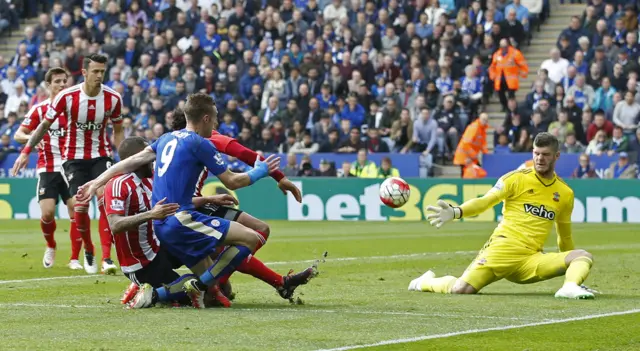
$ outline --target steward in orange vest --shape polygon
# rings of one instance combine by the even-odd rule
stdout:
[[[519,79],[526,79],[529,71],[528,65],[524,57],[520,51],[510,45],[507,39],[500,40],[500,49],[493,54],[492,61],[489,70],[489,77],[494,83],[494,89],[499,92],[500,101],[505,110],[507,105],[507,98],[505,92],[508,91],[510,99],[514,97],[516,92],[519,88]],[[503,81],[506,82],[506,86],[502,85]]]

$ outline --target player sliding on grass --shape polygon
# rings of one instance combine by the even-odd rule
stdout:
[[[250,256],[236,269],[240,272],[251,275],[274,287],[282,298],[290,299],[298,286],[305,284],[313,277],[316,272],[312,266],[299,273],[283,276],[272,270],[255,257]],[[260,240],[253,254],[266,244],[270,231],[268,224],[240,210],[231,207],[208,205],[197,209],[200,212],[215,217],[219,217],[238,222],[256,231],[260,236]],[[236,140],[230,137],[221,134],[216,131],[218,124],[216,119],[214,123],[214,129],[209,139],[219,151],[230,156],[235,157],[249,165],[253,166],[256,160],[263,159],[256,152],[245,147]],[[270,174],[272,178],[278,182],[278,187],[285,193],[290,192],[298,202],[301,202],[301,192],[279,169]],[[173,111],[173,122],[171,126],[173,130],[180,130],[186,127],[186,118],[183,110],[178,108]],[[209,172],[205,166],[200,176],[194,196],[198,197],[202,196],[201,192]],[[220,279],[221,289],[230,277],[226,276]],[[228,292],[223,289],[228,297]]]
[[[446,276],[437,278],[431,270],[410,282],[408,290],[443,293],[464,294],[475,294],[488,285],[503,278],[519,284],[534,283],[565,275],[565,282],[554,296],[558,298],[581,299],[593,299],[595,294],[581,285],[588,276],[592,263],[592,256],[588,251],[574,249],[571,228],[571,218],[574,202],[574,194],[571,188],[555,174],[555,165],[560,155],[558,139],[548,133],[539,133],[534,140],[533,158],[534,164],[533,169],[516,170],[501,177],[490,191],[482,197],[465,202],[459,207],[453,207],[441,200],[434,206],[428,206],[430,224],[439,228],[447,222],[457,219],[476,216],[503,201],[503,219],[479,253],[460,278]],[[559,253],[543,253],[543,246],[555,222]]]
[[[192,274],[180,275],[174,271],[174,265],[182,266],[159,245],[152,226],[152,220],[163,220],[175,214],[180,205],[168,204],[161,200],[151,207],[153,167],[151,163],[139,168],[133,172],[114,177],[106,183],[104,196],[106,211],[111,229],[114,234],[116,252],[122,271],[136,287],[142,286],[141,292],[133,298],[136,292],[130,291],[122,302],[127,303],[132,300],[130,308],[141,308],[148,307],[158,302],[168,302],[177,301],[182,303],[189,302],[182,288],[185,282],[196,277]],[[123,141],[118,150],[120,157],[124,160],[150,146],[142,137],[129,137]],[[216,195],[208,197],[193,198],[194,206],[201,206],[207,203],[224,206],[233,205],[236,201],[231,195]]]
[[[133,171],[155,159],[156,163],[154,179],[153,204],[166,197],[167,203],[176,203],[180,205],[179,211],[166,219],[154,221],[154,230],[162,245],[175,257],[198,275],[199,280],[193,279],[185,283],[184,287],[196,308],[203,308],[204,293],[208,288],[217,284],[219,279],[233,272],[237,266],[253,252],[259,240],[255,231],[240,224],[222,218],[207,216],[196,211],[191,199],[200,173],[205,165],[228,189],[236,189],[250,185],[278,168],[279,158],[271,156],[264,161],[257,161],[255,167],[250,172],[238,174],[228,171],[222,157],[212,144],[205,138],[211,135],[217,115],[217,110],[211,97],[204,94],[191,94],[185,105],[185,113],[187,117],[187,126],[185,130],[177,131],[163,135],[154,144],[108,170],[95,180],[87,184],[79,193],[79,200],[86,200],[91,196],[114,175]],[[214,262],[210,257],[220,245],[228,246]]]

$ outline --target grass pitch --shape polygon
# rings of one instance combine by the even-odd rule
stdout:
[[[583,224],[574,226],[575,243],[595,254],[594,267],[586,284],[604,293],[592,301],[561,301],[552,297],[562,283],[562,278],[531,285],[517,285],[504,281],[491,285],[476,296],[457,296],[407,292],[408,282],[432,267],[438,275],[449,274],[459,276],[491,233],[493,223],[462,223],[435,230],[425,223],[303,222],[271,222],[272,236],[257,256],[280,272],[303,269],[328,250],[326,262],[320,264],[320,276],[298,290],[302,304],[292,304],[281,299],[270,286],[239,273],[231,279],[237,297],[231,309],[196,310],[184,308],[157,308],[142,310],[124,310],[118,301],[128,282],[120,273],[117,277],[89,276],[66,269],[69,245],[66,221],[59,221],[56,236],[59,248],[55,267],[46,271],[41,265],[44,243],[36,221],[0,221],[0,350],[175,350],[179,349],[258,350],[444,350],[640,350],[640,257],[637,225]],[[555,237],[550,237],[548,248],[555,248]],[[94,227],[94,242],[99,245]]]

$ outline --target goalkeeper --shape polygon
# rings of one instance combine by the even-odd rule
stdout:
[[[503,219],[479,253],[460,278],[449,276],[437,277],[431,270],[410,283],[409,290],[441,293],[464,294],[474,294],[486,286],[503,278],[518,284],[534,283],[565,275],[564,285],[554,294],[557,298],[580,299],[593,299],[593,293],[581,285],[588,275],[592,264],[592,256],[589,252],[574,248],[571,230],[571,218],[574,202],[574,194],[571,188],[555,174],[554,167],[560,155],[558,139],[548,133],[539,133],[534,141],[533,158],[534,168],[516,170],[501,177],[490,191],[482,197],[465,202],[459,207],[452,207],[440,199],[436,206],[430,206],[426,209],[431,212],[427,217],[431,224],[439,228],[445,223],[455,219],[476,216],[503,201]],[[559,253],[542,253],[543,246],[555,222]]]

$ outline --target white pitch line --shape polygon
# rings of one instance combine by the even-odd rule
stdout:
[[[266,308],[262,309],[256,308],[233,308],[225,311],[253,312],[268,312],[307,313],[338,314],[351,314],[393,316],[426,317],[463,318],[486,319],[509,320],[522,320],[529,321],[533,318],[501,317],[503,316],[485,316],[449,313],[425,313],[394,311],[368,311],[346,310],[301,309],[291,308]],[[124,307],[123,305],[112,304],[98,305],[75,305],[53,304],[31,303],[0,303],[0,308],[26,307],[39,308],[93,308],[91,309],[101,308]]]
[[[315,351],[343,351],[388,345],[408,343],[434,339],[438,339],[451,337],[470,334],[475,334],[496,331],[501,331],[539,326],[565,323],[586,320],[631,314],[640,313],[640,309],[632,309],[632,310],[590,315],[561,319],[555,319],[517,325],[511,325],[488,328],[464,330],[464,331],[427,335],[410,338],[397,339],[387,340],[369,344],[354,345],[328,349],[321,349]]]

